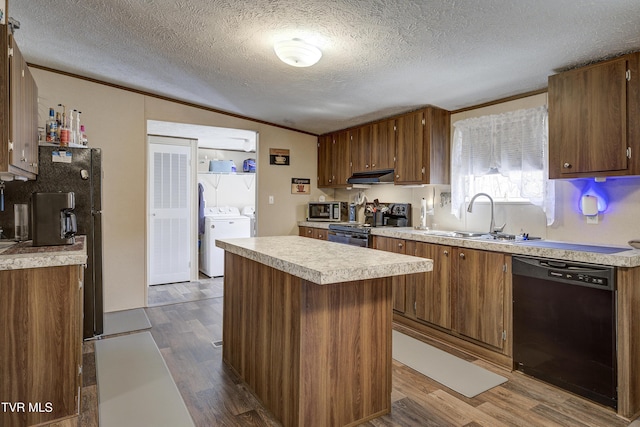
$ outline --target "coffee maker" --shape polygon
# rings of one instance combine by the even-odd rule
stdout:
[[[75,205],[75,194],[72,192],[64,192],[44,193],[36,192],[32,194],[31,203],[32,245],[37,246],[68,245],[75,243],[75,236],[77,232],[76,216],[73,212]]]

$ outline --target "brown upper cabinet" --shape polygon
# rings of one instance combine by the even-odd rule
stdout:
[[[351,173],[393,169],[395,161],[395,149],[396,145],[395,134],[395,119],[388,119],[365,125],[351,130],[351,148],[350,152],[351,156]]]
[[[448,111],[433,107],[427,108],[402,115],[396,119],[396,151],[395,184],[448,184],[450,180],[449,168],[450,162],[450,115]]]
[[[550,76],[548,89],[549,103],[549,175],[551,179],[599,176],[632,175],[640,175],[640,123],[637,119],[640,115],[640,82],[639,63],[640,53],[635,53],[592,65]]]
[[[0,116],[0,173],[7,173],[11,175],[35,179],[38,165],[38,133],[37,129],[38,109],[37,87],[25,61],[6,25],[0,25],[0,48],[4,53],[0,58],[0,101],[2,105]]]
[[[449,138],[450,112],[433,107],[428,108],[367,124],[354,128],[320,136],[318,140],[318,187],[347,187],[346,181],[351,173],[395,169],[395,184],[449,184],[450,143]],[[330,148],[329,141],[334,141]]]
[[[347,179],[350,177],[350,166],[349,162],[350,154],[350,131],[341,131],[335,133],[319,136],[318,141],[318,187],[347,187]]]

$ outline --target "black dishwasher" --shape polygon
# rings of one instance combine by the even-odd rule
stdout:
[[[615,267],[602,266],[538,258],[518,257],[512,257],[513,288],[513,352],[514,368],[534,377],[610,407],[617,408],[616,324]]]

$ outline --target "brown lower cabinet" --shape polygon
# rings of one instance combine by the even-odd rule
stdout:
[[[451,301],[450,276],[452,247],[448,246],[419,242],[407,241],[408,253],[417,256],[434,260],[433,268],[431,272],[413,275],[407,278],[407,286],[410,291],[410,297],[414,302],[414,314],[416,319],[446,329],[451,329]],[[416,295],[411,298],[411,293]]]
[[[506,254],[500,253],[463,248],[455,248],[452,263],[452,274],[451,287],[452,327],[453,331],[463,336],[492,347],[499,351],[503,351],[505,342],[507,338],[507,329],[505,319],[506,310],[511,304],[510,299],[505,301],[507,274]]]
[[[394,283],[394,319],[395,326],[405,327],[441,344],[467,352],[509,370],[513,369],[512,348],[512,308],[511,254],[502,253],[375,236],[374,248],[389,250],[397,249],[402,245],[406,254],[434,259],[433,271],[407,276],[403,283]],[[640,376],[635,373],[640,365],[640,273],[640,267],[628,268],[619,267],[617,275],[617,356],[618,378],[618,414],[624,417],[634,418],[640,411]]]
[[[511,370],[511,288],[510,255],[502,253],[448,246],[387,237],[375,236],[374,245],[376,249],[405,253],[434,260],[434,271],[397,278],[393,282],[394,321],[451,344],[505,367]]]
[[[82,353],[83,267],[78,265],[60,266],[0,271],[0,400],[6,405],[0,413],[0,425],[4,427],[42,425],[70,426],[78,424],[80,404]]]
[[[328,240],[328,229],[313,227],[299,226],[299,236],[313,238],[323,240]]]
[[[400,313],[405,313],[407,308],[406,299],[406,276],[395,276],[392,278],[393,300],[393,310]],[[390,252],[405,254],[411,254],[405,251],[407,243],[405,240],[401,239],[378,237],[376,236],[374,243],[374,248]]]

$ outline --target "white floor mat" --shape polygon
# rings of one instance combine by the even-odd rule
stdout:
[[[99,426],[104,427],[129,427],[154,426],[193,427],[194,424],[176,385],[150,332],[147,331],[95,341],[96,368],[99,410]]]
[[[485,369],[456,357],[420,341],[394,330],[393,332],[392,357],[399,362],[410,367],[426,376],[463,395],[470,398],[490,389],[507,381],[505,377],[493,373]]]
[[[105,313],[104,318],[104,327],[103,336],[112,335],[127,332],[142,330],[151,328],[150,322],[143,308],[139,308],[135,309]]]

